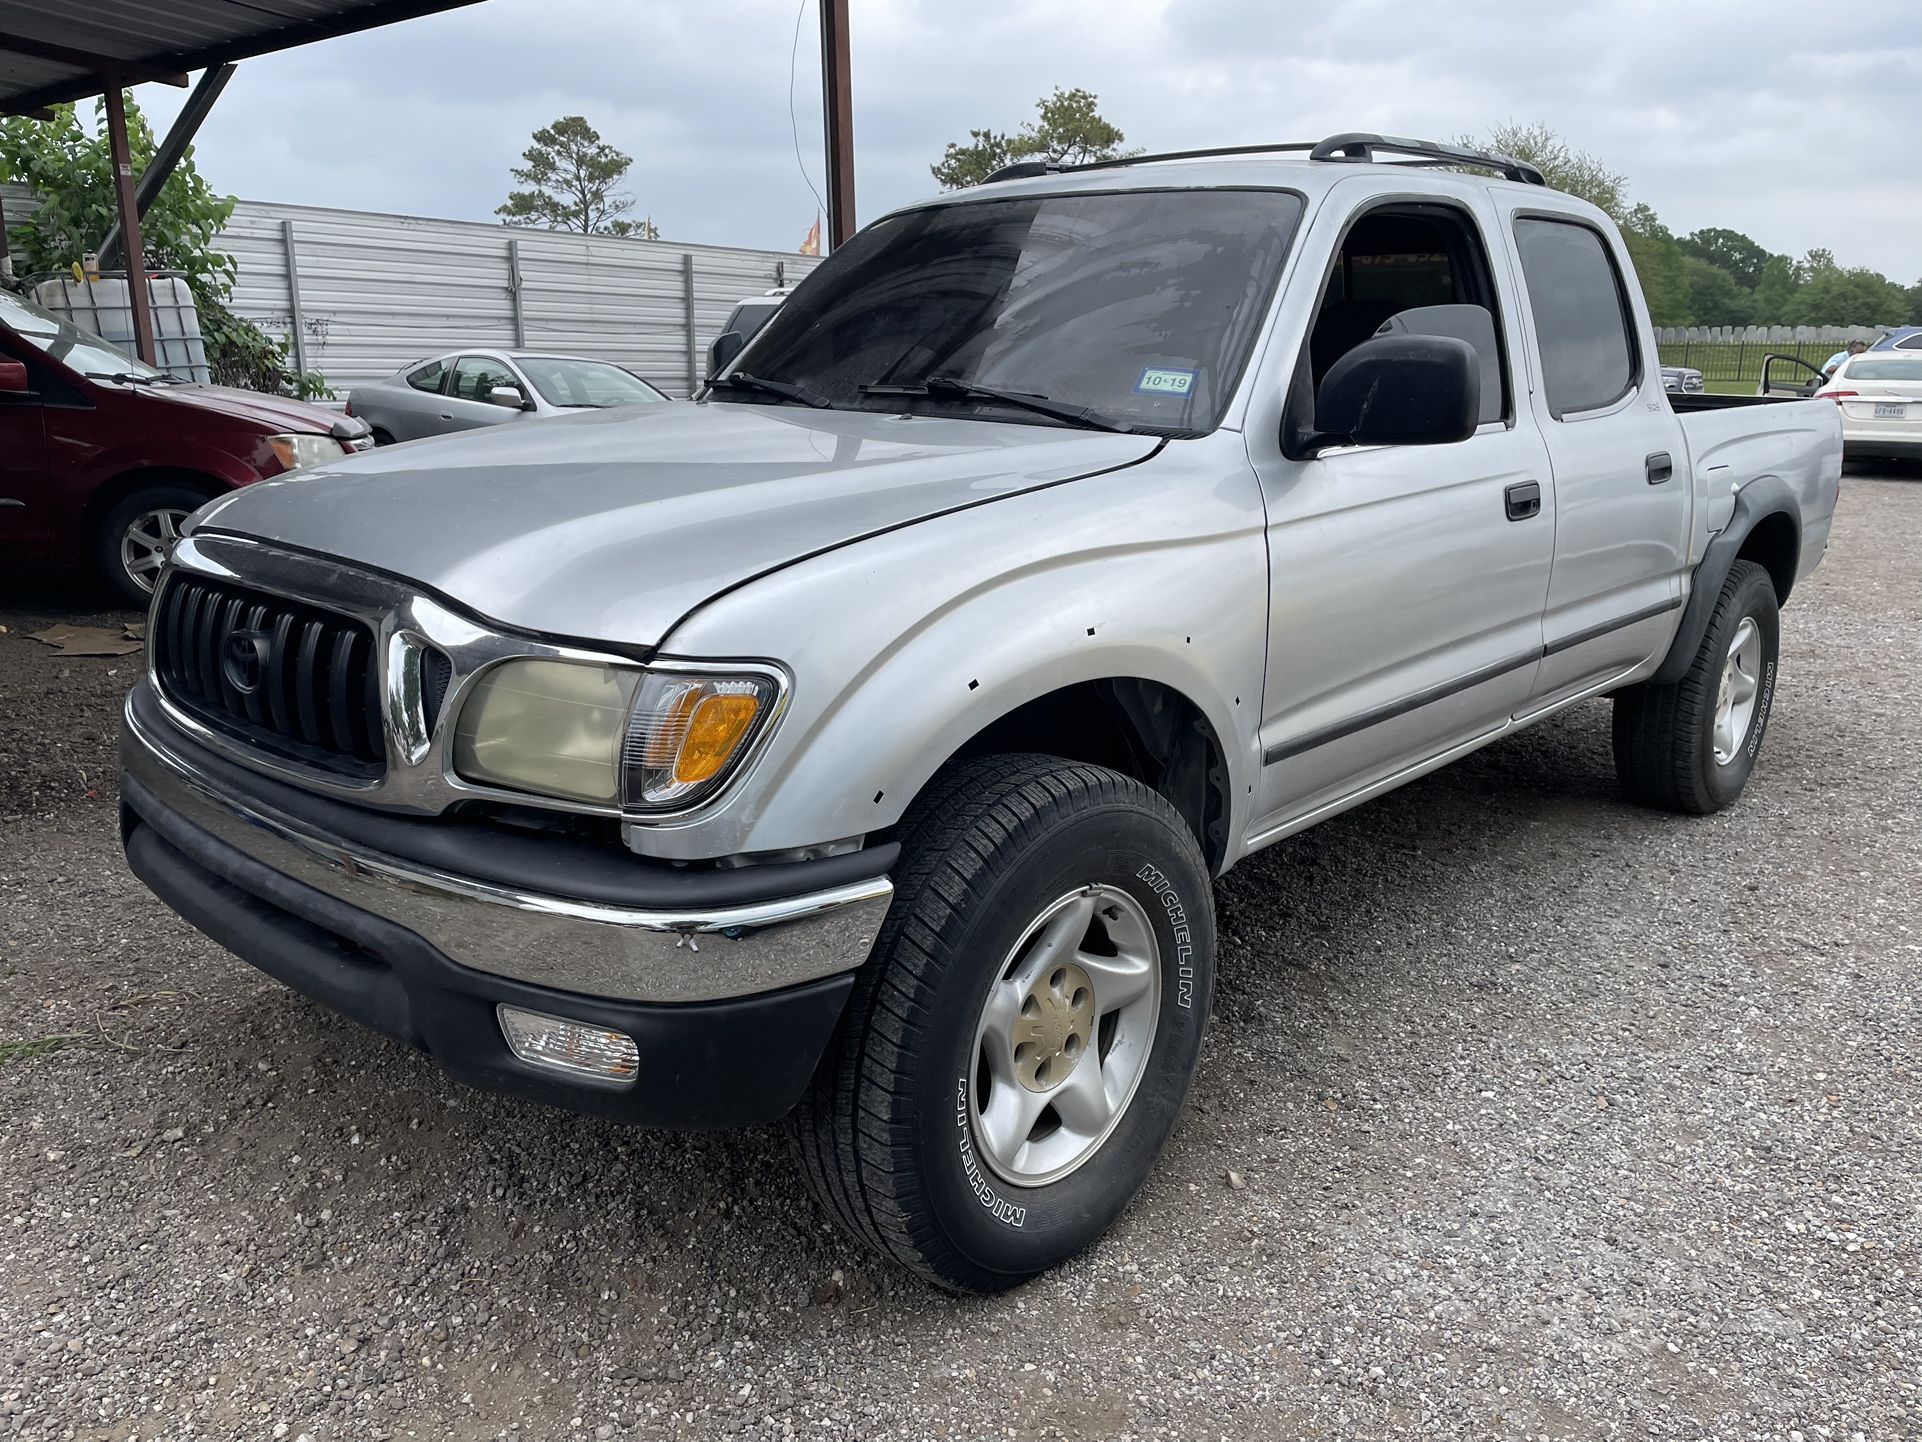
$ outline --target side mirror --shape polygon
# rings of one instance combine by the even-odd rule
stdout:
[[[707,377],[710,381],[721,374],[739,355],[746,345],[745,339],[740,332],[731,330],[716,337],[709,347]]]
[[[486,398],[489,403],[507,408],[519,410],[534,410],[535,406],[532,400],[527,397],[517,385],[496,385],[489,390]]]
[[[1480,407],[1480,364],[1475,349],[1466,341],[1448,336],[1390,334],[1369,339],[1344,354],[1327,371],[1316,393],[1315,432],[1306,442],[1309,450],[1332,445],[1435,445],[1459,442],[1475,434]]]
[[[0,358],[0,393],[27,394],[31,389],[28,373],[24,363],[15,360]]]

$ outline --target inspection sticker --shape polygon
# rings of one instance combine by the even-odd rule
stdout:
[[[1194,386],[1197,371],[1190,369],[1156,368],[1144,368],[1134,388],[1139,393],[1170,395],[1188,395]]]

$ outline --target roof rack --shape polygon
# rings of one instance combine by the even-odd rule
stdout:
[[[1098,170],[1152,162],[1271,153],[1306,152],[1311,161],[1349,163],[1374,161],[1378,151],[1415,159],[1385,162],[1429,166],[1469,165],[1493,170],[1510,181],[1543,186],[1547,183],[1540,169],[1516,157],[1428,141],[1360,132],[1333,135],[1317,142],[1288,142],[1155,153],[1070,165],[1044,160],[1024,161],[1005,166],[990,174],[982,184],[1071,171]]]

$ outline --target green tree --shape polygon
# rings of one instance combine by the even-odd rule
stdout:
[[[1626,178],[1593,155],[1577,150],[1546,124],[1521,125],[1511,121],[1494,128],[1485,137],[1461,136],[1455,143],[1466,147],[1505,154],[1537,166],[1549,186],[1588,201],[1619,221],[1625,212]]]
[[[1750,323],[1753,312],[1753,298],[1727,270],[1686,251],[1686,240],[1676,242],[1685,249],[1683,260],[1688,289],[1689,308],[1695,324],[1713,326],[1742,326]]]
[[[1868,268],[1842,268],[1831,263],[1813,268],[1809,277],[1796,292],[1787,309],[1786,323],[1802,325],[1874,325],[1898,323],[1910,308],[1907,291]]]
[[[1648,306],[1651,321],[1654,326],[1684,326],[1699,322],[1691,308],[1686,258],[1672,234],[1646,203],[1637,204],[1629,209],[1620,221],[1624,238]]]
[[[1099,114],[1097,95],[1083,89],[1057,89],[1037,102],[1038,120],[1027,122],[1013,135],[985,129],[971,129],[968,143],[949,142],[940,161],[929,168],[943,189],[956,189],[978,184],[1000,167],[1016,161],[1033,159],[1068,164],[1118,158],[1135,152],[1124,151],[1125,134]]]
[[[1753,291],[1759,283],[1770,254],[1764,247],[1742,233],[1724,228],[1704,228],[1677,239],[1684,254],[1723,270],[1743,291]]]
[[[1795,263],[1785,256],[1773,254],[1765,264],[1760,279],[1753,293],[1751,305],[1752,324],[1779,325],[1789,323],[1787,318],[1796,293],[1802,282]]]
[[[524,165],[511,168],[511,176],[527,188],[512,191],[496,212],[507,225],[651,239],[659,239],[651,220],[632,221],[623,217],[635,204],[632,194],[619,189],[632,165],[632,158],[606,142],[582,116],[566,116],[535,132],[523,155]]]
[[[214,380],[269,392],[288,391],[314,399],[330,394],[319,373],[297,373],[289,361],[290,342],[277,341],[227,308],[235,273],[234,258],[217,248],[216,240],[233,209],[234,199],[220,195],[199,175],[190,147],[141,220],[143,260],[149,267],[182,271],[193,294]],[[0,119],[0,172],[31,189],[39,202],[35,212],[9,229],[9,243],[25,273],[68,270],[101,243],[118,217],[113,171],[104,127],[104,98],[96,103],[97,123],[92,134],[80,125],[74,104],[56,105],[51,120]],[[139,173],[150,162],[156,145],[152,132],[131,94],[123,94],[132,166]]]

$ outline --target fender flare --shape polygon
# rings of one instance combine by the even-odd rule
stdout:
[[[1748,537],[1762,520],[1779,513],[1787,515],[1795,529],[1799,553],[1801,534],[1800,510],[1794,493],[1780,476],[1763,476],[1743,486],[1737,494],[1728,524],[1710,541],[1693,574],[1690,593],[1669,651],[1647,684],[1666,685],[1679,681],[1690,667],[1729,571]]]

